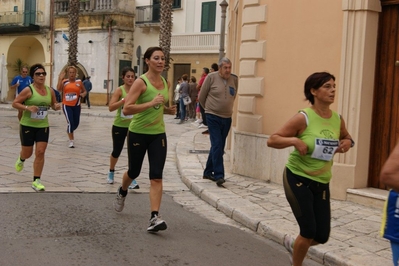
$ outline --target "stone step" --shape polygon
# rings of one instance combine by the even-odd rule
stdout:
[[[381,209],[383,208],[385,200],[386,200],[388,194],[387,190],[378,189],[374,188],[361,188],[359,189],[347,189],[347,201],[353,202],[359,204],[369,207],[371,207]]]

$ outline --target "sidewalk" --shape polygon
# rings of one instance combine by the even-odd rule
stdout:
[[[287,233],[293,236],[298,235],[298,228],[289,206],[285,198],[282,186],[255,179],[234,174],[229,171],[230,167],[229,152],[226,153],[225,160],[226,178],[225,188],[218,188],[214,182],[202,179],[202,174],[208,154],[200,151],[209,150],[209,135],[201,135],[201,131],[192,125],[192,130],[181,135],[176,146],[176,161],[181,177],[182,182],[195,194],[204,201],[208,203],[229,217],[261,235],[282,245],[284,235]],[[310,249],[308,255],[314,260],[324,265],[341,265],[345,266],[372,265],[392,265],[391,252],[389,242],[379,236],[381,217],[381,210],[343,201],[332,200],[332,230],[330,240],[324,245],[315,246]],[[93,106],[89,110],[85,105],[82,109],[82,115],[98,117],[112,117],[115,115],[109,112],[107,106]],[[168,116],[164,121],[171,126],[176,122],[172,116]],[[0,109],[12,109],[11,104],[0,104]],[[100,185],[95,192],[99,192],[101,189]],[[106,193],[111,191],[105,189]]]

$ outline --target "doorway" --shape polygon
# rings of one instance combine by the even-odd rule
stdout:
[[[190,78],[191,74],[191,64],[175,64],[173,65],[174,69],[173,74],[174,72],[173,81],[173,88],[175,88],[176,87],[178,78],[180,78],[183,74],[187,74]]]
[[[379,175],[382,167],[396,143],[399,137],[399,26],[399,0],[381,0],[382,10],[379,20],[379,27],[377,45],[376,73],[374,91],[371,136],[368,183],[369,187],[384,189],[387,187],[379,181]]]

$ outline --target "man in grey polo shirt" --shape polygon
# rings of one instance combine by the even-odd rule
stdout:
[[[238,77],[231,73],[232,62],[227,58],[223,58],[218,62],[219,70],[208,74],[201,88],[201,92],[199,98],[200,104],[204,107],[206,115],[207,123],[210,136],[211,147],[203,175],[203,179],[209,179],[216,182],[219,187],[225,182],[223,158],[224,150],[226,139],[230,129],[232,120],[231,118],[233,110],[234,101],[236,97],[238,88]]]

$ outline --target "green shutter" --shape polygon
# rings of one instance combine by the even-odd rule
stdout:
[[[201,25],[201,32],[213,32],[215,31],[216,13],[216,1],[211,1],[213,2],[206,2],[202,3]]]

